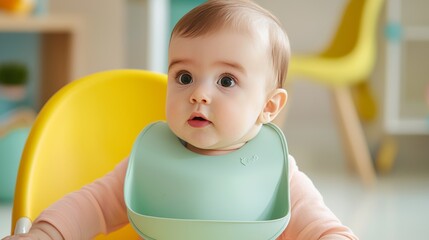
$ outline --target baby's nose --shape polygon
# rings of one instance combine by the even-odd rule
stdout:
[[[191,103],[195,103],[210,104],[211,100],[208,89],[207,89],[203,86],[198,86],[193,92],[191,96],[190,101]]]

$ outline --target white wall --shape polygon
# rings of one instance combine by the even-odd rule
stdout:
[[[83,24],[83,37],[82,41],[85,54],[85,63],[82,71],[83,75],[103,70],[125,67],[125,19],[124,14],[126,10],[125,5],[126,1],[122,0],[54,0],[49,2],[49,12],[52,14],[74,15],[82,17]]]
[[[298,1],[292,0],[256,0],[256,2],[273,13],[282,23],[290,39],[293,52],[311,52],[319,50],[327,44],[334,30],[343,7],[347,0],[327,0],[323,1],[317,0],[302,0]]]

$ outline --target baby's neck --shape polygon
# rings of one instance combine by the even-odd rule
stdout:
[[[238,145],[231,146],[230,148],[224,149],[204,149],[198,148],[190,144],[186,143],[186,148],[193,152],[203,155],[215,156],[222,155],[235,151],[240,148],[245,144],[243,143],[242,143]]]

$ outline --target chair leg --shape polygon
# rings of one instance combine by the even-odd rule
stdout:
[[[376,174],[372,162],[370,153],[360,121],[358,117],[357,111],[354,105],[349,87],[332,87],[335,107],[337,112],[344,144],[345,144],[346,150],[349,155],[349,158],[352,162],[364,184],[369,186],[374,184],[376,180]]]

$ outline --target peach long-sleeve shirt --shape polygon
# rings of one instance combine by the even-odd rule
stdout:
[[[49,207],[49,208],[42,212],[35,222],[45,221],[57,228],[65,239],[89,239],[101,233],[108,233],[122,227],[128,223],[127,212],[125,204],[123,191],[125,176],[128,164],[128,160],[124,160],[117,165],[114,170],[103,177],[75,192],[69,194]],[[295,240],[328,239],[358,239],[348,227],[344,226],[325,204],[321,195],[307,176],[299,170],[293,157],[289,155],[289,165],[291,208],[291,216],[289,224],[281,235],[277,240],[287,240],[291,239]]]

